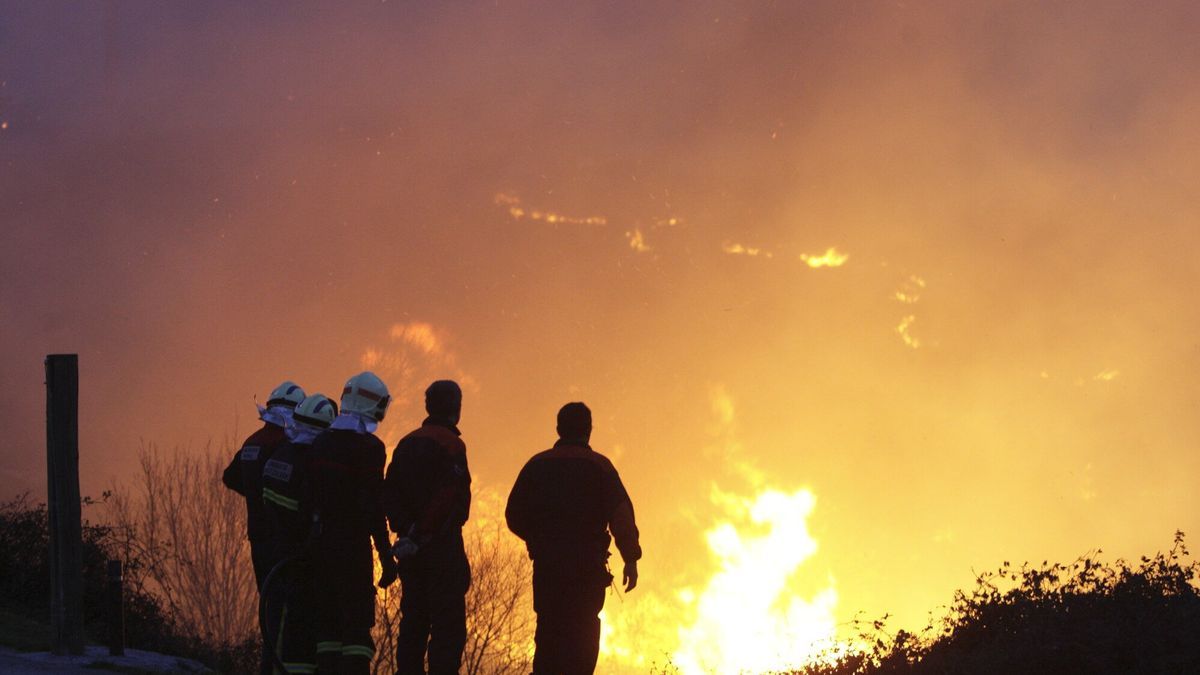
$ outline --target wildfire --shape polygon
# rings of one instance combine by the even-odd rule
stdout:
[[[645,559],[644,583],[627,599],[618,594],[606,604],[603,617],[600,672],[612,673],[678,672],[682,675],[777,672],[811,662],[823,652],[838,653],[834,610],[838,598],[831,579],[814,579],[802,565],[818,552],[818,543],[808,530],[808,520],[817,504],[813,492],[805,487],[790,491],[771,486],[765,473],[751,462],[738,437],[736,408],[733,397],[718,383],[710,388],[713,446],[705,449],[708,456],[728,468],[730,476],[748,487],[743,491],[710,490],[707,501],[714,514],[697,534],[708,554],[701,565],[681,574],[667,570],[679,568],[678,550]]]
[[[640,228],[636,228],[631,231],[626,232],[626,237],[629,242],[630,248],[637,252],[642,253],[650,251],[651,247],[646,242],[643,234]]]
[[[905,345],[913,349],[918,349],[921,345],[920,340],[911,333],[911,327],[916,321],[916,315],[908,315],[902,318],[896,329],[897,333],[899,334]]]
[[[734,243],[723,243],[722,248],[723,252],[733,255],[744,255],[752,257],[756,257],[760,255],[767,258],[773,257],[772,253],[757,247],[748,247],[736,242]]]
[[[924,279],[915,275],[911,275],[893,295],[894,299],[904,304],[916,304],[920,299],[922,291],[926,288],[926,283]]]
[[[910,275],[903,283],[900,288],[893,293],[893,299],[902,304],[910,307],[905,307],[906,315],[901,318],[896,328],[896,332],[905,345],[912,349],[919,349],[923,343],[912,331],[912,326],[917,321],[917,317],[912,311],[912,305],[918,304],[926,287],[926,282],[922,277],[915,275]]]
[[[822,255],[818,256],[802,253],[800,257],[810,268],[835,267],[840,267],[848,261],[850,255],[840,253],[833,247],[829,247]]]
[[[515,220],[520,220],[524,218],[554,224],[607,225],[607,218],[600,216],[589,216],[585,217],[569,216],[549,211],[535,210],[528,210],[523,207],[519,198],[511,194],[500,193],[495,196],[494,203],[500,206],[506,206],[511,217]]]
[[[714,491],[713,502],[723,506],[731,518],[717,523],[705,533],[706,542],[718,569],[698,593],[685,588],[679,598],[694,611],[695,620],[679,629],[679,646],[672,659],[684,674],[711,673],[763,672],[798,667],[833,645],[836,627],[833,611],[838,597],[830,579],[828,586],[806,599],[791,588],[798,568],[817,551],[818,544],[808,531],[807,521],[817,503],[812,491],[802,488],[790,493],[766,488],[750,499]]]

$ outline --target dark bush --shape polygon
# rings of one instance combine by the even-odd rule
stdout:
[[[48,512],[45,504],[33,504],[25,494],[0,504],[0,608],[49,626],[50,568],[48,554]],[[139,584],[128,584],[125,591],[126,646],[195,659],[220,672],[253,672],[257,666],[258,643],[254,640],[232,645],[214,645],[190,635],[186,628],[174,625],[155,597]],[[110,527],[85,521],[82,526],[83,598],[85,632],[89,641],[101,643],[107,634],[107,618],[104,614],[104,596],[107,578],[107,560],[122,557],[116,554]],[[137,578],[144,562],[126,557],[123,561],[127,577]],[[83,503],[85,510],[98,503],[86,498]]]
[[[50,570],[48,552],[48,512],[45,504],[32,504],[26,494],[0,504],[0,601],[5,608],[43,623],[49,623]],[[93,635],[103,635],[103,595],[105,586],[107,553],[105,546],[109,529],[84,521],[82,529],[82,551],[85,624]],[[95,505],[91,499],[84,499],[84,508]]]
[[[972,592],[957,592],[947,615],[918,634],[901,631],[889,635],[883,621],[864,623],[861,639],[866,648],[825,665],[815,665],[801,671],[804,675],[827,675],[911,673],[1171,673],[1200,672],[1200,594],[1195,584],[1200,563],[1190,561],[1183,534],[1177,531],[1171,551],[1144,558],[1134,567],[1122,560],[1105,565],[1093,553],[1068,564],[1023,565],[1017,568],[1005,563],[999,570],[980,575]]]

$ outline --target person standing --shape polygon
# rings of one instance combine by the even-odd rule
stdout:
[[[363,372],[348,379],[341,396],[341,412],[327,431],[313,440],[311,478],[315,528],[320,529],[313,543],[314,578],[318,615],[316,656],[319,672],[369,674],[375,649],[371,631],[375,621],[375,597],[373,543],[381,564],[381,583],[391,583],[396,578],[395,563],[390,554],[386,518],[380,501],[386,452],[384,444],[374,433],[385,414],[391,398],[385,384],[372,372]]]
[[[271,567],[267,548],[262,493],[262,468],[278,446],[287,440],[285,430],[295,407],[306,397],[303,389],[291,381],[284,381],[272,391],[265,406],[259,406],[259,416],[264,425],[248,437],[223,473],[222,480],[224,485],[245,498],[247,517],[247,537],[250,543],[251,555],[257,590],[261,593],[263,581]],[[264,646],[260,658],[260,673],[270,673],[273,667],[270,654],[266,649],[266,629],[259,613],[259,627]]]
[[[397,637],[397,675],[424,675],[427,655],[430,675],[457,675],[466,638],[465,595],[470,585],[470,569],[461,531],[469,516],[471,497],[466,448],[457,425],[461,414],[462,393],[458,384],[447,379],[433,382],[425,392],[426,420],[398,443],[385,479],[384,501],[391,529],[400,536],[393,550],[396,556],[402,588],[401,605],[402,616]]]
[[[321,394],[307,396],[295,409],[290,423],[286,429],[288,441],[279,445],[264,465],[262,479],[268,556],[275,572],[263,589],[267,632],[273,651],[274,673],[315,673],[315,613],[311,555],[308,549],[312,538],[312,503],[310,483],[311,446],[316,437],[331,425],[337,415],[337,404]]]
[[[599,613],[603,607],[606,590],[613,580],[607,565],[610,543],[613,539],[624,562],[623,579],[626,592],[634,590],[638,581],[637,563],[642,553],[631,501],[612,462],[589,447],[592,424],[591,410],[579,401],[565,404],[557,414],[558,441],[549,449],[534,456],[523,467],[509,496],[505,514],[509,529],[526,543],[533,565],[533,589],[536,617],[534,675],[573,675],[594,673],[598,656],[600,632]]]

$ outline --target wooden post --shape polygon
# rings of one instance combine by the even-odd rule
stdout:
[[[82,611],[82,569],[81,510],[78,468],[78,357],[74,354],[46,356],[48,498],[52,649],[55,654],[82,654],[84,650]]]

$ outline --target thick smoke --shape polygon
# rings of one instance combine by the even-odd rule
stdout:
[[[0,3],[0,414],[7,436],[0,486],[38,491],[44,479],[41,358],[54,351],[80,352],[83,487],[93,494],[131,466],[139,439],[192,445],[253,424],[252,400],[286,377],[331,394],[395,325],[426,325],[455,346],[452,375],[472,378],[462,421],[481,475],[504,485],[528,455],[553,441],[553,412],[563,401],[585,399],[596,413],[597,448],[623,447],[620,463],[646,530],[649,580],[656,548],[702,552],[699,522],[718,463],[704,460],[708,391],[718,381],[738,400],[743,448],[778,485],[811,485],[822,502],[811,526],[839,583],[839,607],[919,618],[976,568],[1004,559],[1067,557],[1096,546],[1137,553],[1164,544],[1174,528],[1196,529],[1197,351],[1195,186],[1200,178],[1200,12],[1194,2],[1126,3],[408,3],[290,5]],[[416,403],[393,411],[385,424],[401,428],[421,418]],[[513,217],[512,204],[584,222]],[[849,258],[838,267],[805,264],[832,249]]]

